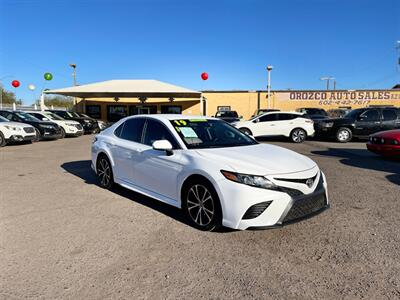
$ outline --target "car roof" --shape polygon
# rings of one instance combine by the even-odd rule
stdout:
[[[269,111],[271,112],[267,112],[259,116],[260,117],[265,115],[274,114],[293,114],[298,115],[300,116],[305,114],[301,112],[291,111]]]
[[[136,115],[131,117],[143,117],[161,120],[164,121],[176,120],[183,119],[212,119],[219,120],[219,119],[212,117],[203,116],[195,115],[172,114],[171,114],[146,114],[142,115]]]

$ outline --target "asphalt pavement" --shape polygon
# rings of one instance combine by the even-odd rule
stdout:
[[[179,210],[122,188],[110,191],[100,188],[90,166],[90,145],[93,135],[74,138],[0,148],[0,299],[38,298],[43,299],[296,299],[352,299],[356,298],[377,299],[400,299],[400,161],[385,160],[368,152],[362,142],[344,144],[322,141],[308,141],[300,145],[282,141],[271,142],[304,154],[316,161],[327,176],[331,208],[315,217],[277,229],[240,231],[202,232],[190,227],[182,217]]]

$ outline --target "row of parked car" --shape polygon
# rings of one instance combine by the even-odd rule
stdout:
[[[263,110],[257,111],[253,117],[247,121],[243,121],[238,118],[233,118],[238,113],[230,111],[230,112],[217,113],[216,117],[220,118],[230,123],[242,131],[255,137],[276,136],[284,136],[290,138],[293,142],[298,143],[305,141],[307,137],[327,138],[334,139],[339,142],[344,143],[351,141],[355,138],[369,140],[368,145],[368,149],[376,153],[384,153],[382,154],[395,153],[400,154],[400,109],[395,107],[369,107],[350,110],[345,114],[335,118],[329,117],[328,113],[324,110],[319,108],[300,108],[296,112],[280,111],[275,109],[271,110]]]
[[[0,110],[0,147],[4,146],[9,143],[24,142],[36,142],[42,140],[53,140],[63,138],[67,136],[78,136],[86,134],[98,133],[108,125],[104,122],[96,120],[84,114],[62,110],[48,110],[44,111],[32,110],[21,111],[19,110]]]

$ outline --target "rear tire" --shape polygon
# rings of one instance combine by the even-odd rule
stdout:
[[[112,168],[111,164],[107,156],[103,154],[100,154],[97,160],[96,167],[97,175],[99,179],[100,185],[103,188],[110,190],[114,185],[113,175]]]
[[[222,226],[222,211],[219,198],[212,184],[207,180],[200,178],[195,178],[185,185],[182,195],[182,208],[190,224],[197,229],[204,231],[212,231]]]
[[[302,143],[306,140],[307,136],[307,134],[305,130],[301,128],[296,128],[291,132],[290,137],[292,141],[292,142],[297,143]]]
[[[239,130],[248,135],[251,136],[253,135],[250,129],[246,128],[239,128]]]
[[[4,147],[7,143],[4,136],[2,132],[0,132],[0,147]]]
[[[346,143],[350,141],[351,141],[352,137],[352,133],[350,129],[345,127],[340,127],[342,128],[339,128],[336,134],[336,141],[340,142],[341,143]]]

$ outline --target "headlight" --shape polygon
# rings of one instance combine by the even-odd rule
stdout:
[[[398,140],[394,139],[390,142],[390,143],[394,145],[400,145],[400,142]]]
[[[46,129],[54,129],[55,127],[51,125],[39,124],[40,127]]]
[[[5,129],[6,128],[13,131],[21,131],[21,128],[8,125],[5,125]]]
[[[327,127],[328,128],[333,127],[333,124],[335,123],[331,122],[322,122],[320,123],[322,127]]]
[[[85,119],[84,122],[86,123],[90,123],[90,121]]]
[[[274,190],[279,188],[276,185],[266,178],[262,176],[243,174],[236,173],[227,171],[221,170],[221,172],[224,176],[226,178],[229,180],[251,186],[267,189],[271,189]]]

